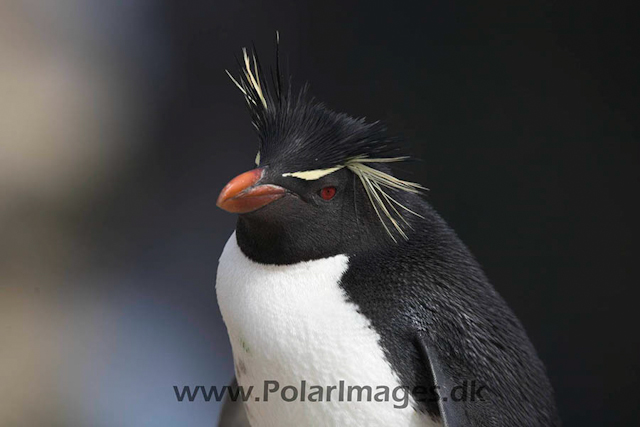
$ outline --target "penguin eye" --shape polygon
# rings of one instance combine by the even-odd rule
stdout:
[[[332,186],[327,186],[329,187],[325,187],[320,190],[320,196],[325,200],[330,200],[335,196],[336,192],[336,188]]]

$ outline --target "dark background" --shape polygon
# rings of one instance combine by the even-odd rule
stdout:
[[[24,70],[41,72],[38,82],[73,75],[65,88],[83,95],[74,113],[57,117],[69,95],[52,96],[41,116],[33,116],[31,104],[41,102],[27,89],[12,101],[1,101],[10,113],[26,98],[24,123],[8,122],[8,128],[29,129],[52,118],[69,124],[61,130],[59,146],[46,125],[10,178],[1,217],[2,242],[0,322],[5,350],[0,350],[1,420],[3,425],[46,425],[144,426],[212,426],[220,407],[215,403],[176,403],[172,385],[224,385],[233,374],[229,343],[215,300],[214,282],[218,255],[234,227],[235,218],[215,208],[217,193],[230,178],[252,167],[257,144],[241,95],[223,72],[235,68],[234,56],[254,41],[265,65],[271,63],[276,29],[280,31],[283,60],[298,87],[308,80],[311,93],[335,110],[386,122],[392,132],[404,136],[410,153],[422,160],[401,166],[400,175],[430,187],[428,198],[470,247],[494,285],[520,317],[549,372],[564,425],[629,425],[638,419],[638,350],[636,287],[638,283],[638,96],[639,57],[635,43],[639,31],[628,6],[611,2],[514,2],[228,1],[146,1],[129,5],[58,0],[59,6],[38,6],[30,2],[9,2],[3,19],[17,23],[3,47],[20,58],[51,54],[56,71],[25,60]],[[31,159],[48,159],[65,174],[57,175]],[[22,133],[14,132],[14,152],[20,154]],[[20,67],[16,78],[27,78]],[[67,139],[69,129],[80,129]]]

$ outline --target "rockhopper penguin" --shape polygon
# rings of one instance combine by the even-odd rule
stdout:
[[[237,382],[246,391],[253,386],[251,397],[244,403],[226,402],[219,425],[288,426],[559,426],[553,392],[543,366],[518,319],[488,281],[474,257],[445,222],[423,198],[421,185],[395,178],[389,166],[404,159],[395,140],[386,135],[384,126],[331,111],[306,95],[306,89],[294,94],[289,84],[284,84],[277,65],[268,85],[256,56],[243,51],[240,78],[232,78],[244,95],[260,140],[255,168],[232,179],[220,193],[217,204],[226,211],[239,214],[236,229],[227,242],[219,261],[216,288],[218,301],[232,344]],[[406,406],[397,398],[405,390]]]

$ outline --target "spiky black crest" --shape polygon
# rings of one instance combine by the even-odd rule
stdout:
[[[387,136],[385,127],[379,122],[368,123],[362,118],[356,118],[329,110],[325,105],[308,96],[306,84],[296,95],[292,91],[289,78],[285,85],[279,67],[279,35],[276,47],[276,68],[270,70],[271,82],[265,84],[263,71],[255,50],[250,55],[245,48],[240,66],[240,78],[236,79],[227,71],[233,81],[243,93],[251,115],[253,124],[259,135],[259,150],[255,164],[279,168],[283,174],[306,179],[313,179],[341,168],[346,167],[359,177],[373,206],[390,236],[395,239],[386,223],[387,220],[403,238],[407,237],[396,217],[408,224],[400,214],[398,208],[420,216],[395,200],[391,195],[394,191],[419,192],[423,187],[418,184],[400,180],[385,171],[380,170],[380,163],[396,162],[408,158],[399,154],[399,144],[396,140]]]
[[[251,115],[253,124],[258,133],[260,158],[263,164],[285,163],[292,171],[328,168],[344,164],[350,159],[358,157],[376,158],[381,157],[398,156],[398,142],[387,136],[385,127],[379,122],[368,123],[363,119],[332,111],[309,95],[306,84],[299,92],[294,93],[291,87],[289,78],[285,80],[280,73],[278,47],[276,47],[276,68],[270,70],[271,80],[268,84],[258,58],[244,48],[239,80],[231,77],[243,93]]]

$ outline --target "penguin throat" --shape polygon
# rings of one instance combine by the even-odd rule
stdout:
[[[383,230],[370,231],[362,224],[334,233],[328,233],[307,232],[303,229],[291,230],[287,224],[273,224],[240,217],[236,227],[236,237],[239,248],[250,260],[263,264],[287,265],[300,262],[326,258],[343,254],[351,256],[366,251],[370,251],[393,243],[384,235]]]

